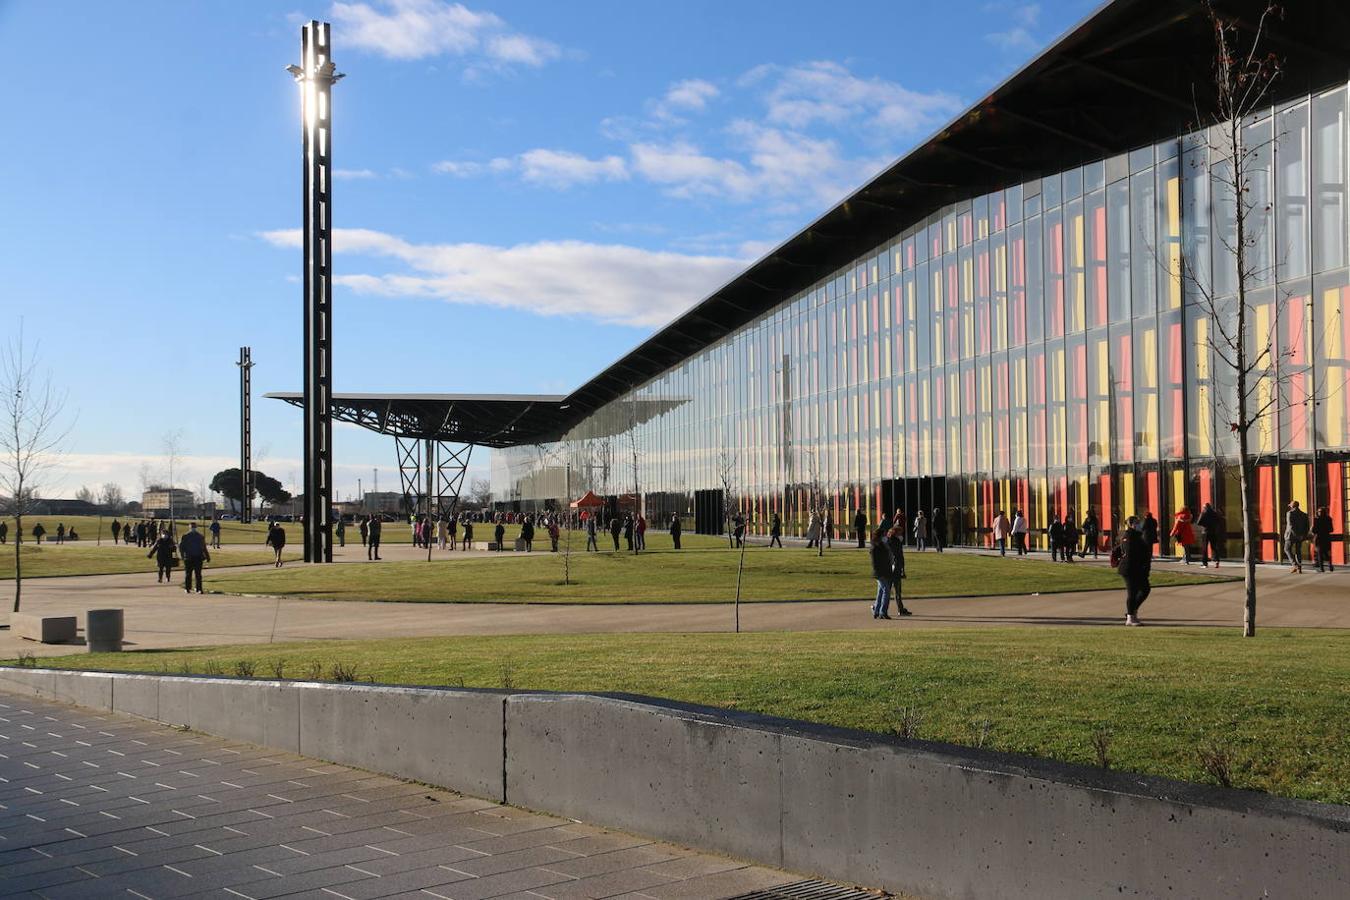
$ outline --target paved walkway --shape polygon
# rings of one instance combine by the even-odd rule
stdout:
[[[281,897],[321,900],[365,900],[385,897],[456,900],[625,897],[640,900],[731,897],[801,880],[781,872],[300,757],[149,723],[29,698],[0,694],[0,895],[56,898],[156,898],[198,896],[232,900]]]
[[[151,574],[32,579],[24,584],[24,611],[78,615],[91,608],[120,607],[126,610],[128,649],[137,649],[303,640],[431,636],[469,634],[726,631],[732,626],[731,604],[573,605],[378,603],[185,594],[175,585],[156,585]],[[1123,617],[1123,590],[1056,594],[910,600],[916,616],[879,624],[868,616],[869,602],[744,603],[741,607],[742,630],[842,630],[878,627],[908,628],[1005,625],[1098,625],[1119,623]],[[1350,627],[1350,571],[1293,575],[1281,567],[1261,567],[1258,623],[1265,627]],[[1148,625],[1236,627],[1241,622],[1242,585],[1237,582],[1155,589],[1141,613]],[[48,656],[78,652],[79,647],[34,644],[0,630],[0,658],[12,658],[22,651]],[[406,546],[389,548],[388,559],[410,559],[423,552]],[[360,546],[349,546],[339,558],[351,564],[364,555]],[[513,555],[506,553],[499,564],[510,567]],[[1186,567],[1161,562],[1157,569]]]

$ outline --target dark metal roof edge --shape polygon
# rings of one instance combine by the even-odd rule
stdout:
[[[332,400],[359,401],[471,401],[508,403],[512,402],[527,403],[553,403],[562,404],[568,399],[568,395],[492,394],[407,393],[370,393],[336,393],[332,395]],[[278,399],[286,401],[303,400],[303,394],[299,392],[270,392],[263,395],[266,399]]]

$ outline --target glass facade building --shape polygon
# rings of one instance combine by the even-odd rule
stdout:
[[[1233,417],[1234,374],[1213,344],[1235,306],[1234,199],[1208,134],[1188,133],[926,211],[921,221],[896,221],[893,237],[825,277],[783,295],[777,305],[592,412],[553,441],[493,451],[493,495],[520,509],[542,508],[589,490],[614,497],[636,493],[656,523],[676,512],[705,532],[721,528],[721,496],[762,532],[776,512],[789,533],[803,534],[812,508],[828,507],[841,525],[860,507],[874,524],[888,510],[944,509],[951,544],[988,545],[995,511],[1024,510],[1038,547],[1052,516],[1096,511],[1106,529],[1118,529],[1126,517],[1150,509],[1167,529],[1176,510],[1212,502],[1227,518],[1230,555],[1240,553],[1240,502]],[[1249,345],[1258,354],[1266,345],[1257,402],[1268,407],[1253,433],[1263,557],[1277,558],[1284,505],[1328,506],[1335,526],[1335,560],[1343,563],[1350,478],[1350,230],[1347,220],[1347,89],[1344,84],[1281,101],[1243,124],[1256,155],[1252,183],[1255,266]]]

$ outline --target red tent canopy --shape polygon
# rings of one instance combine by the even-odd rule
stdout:
[[[603,507],[607,504],[603,498],[596,496],[593,492],[588,490],[585,495],[569,504],[571,508],[577,509]]]

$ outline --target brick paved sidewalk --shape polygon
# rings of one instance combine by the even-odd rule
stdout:
[[[757,891],[799,880],[781,872],[372,774],[121,716],[111,716],[31,698],[0,694],[0,895],[57,898],[173,897],[256,898],[284,897],[363,900],[387,897],[457,900],[485,898],[717,898]]]

